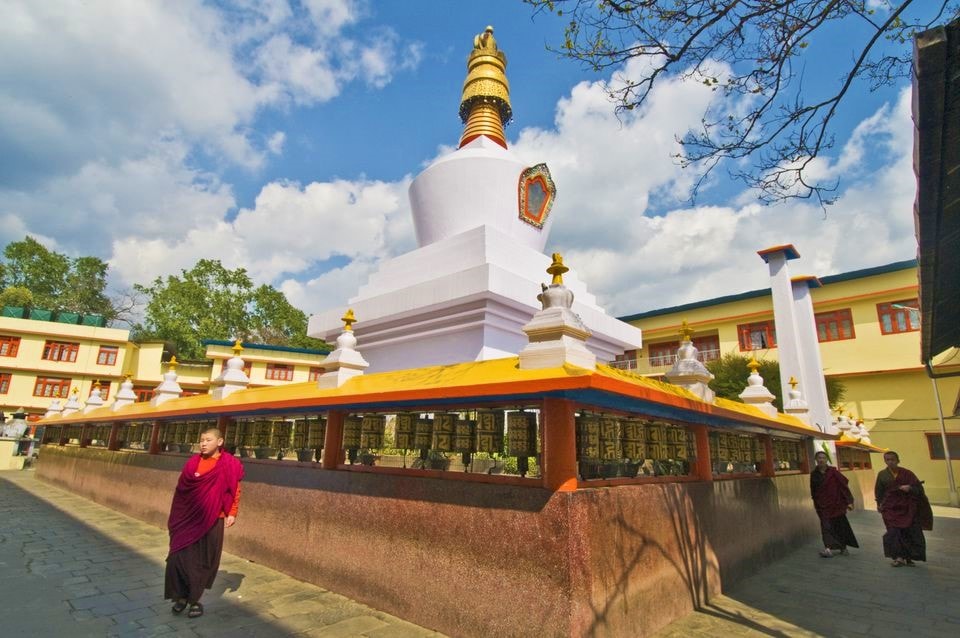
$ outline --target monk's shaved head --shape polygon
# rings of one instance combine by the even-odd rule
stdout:
[[[219,439],[223,437],[222,433],[219,428],[215,427],[205,428],[201,433],[201,437],[204,434],[212,433],[215,439]]]

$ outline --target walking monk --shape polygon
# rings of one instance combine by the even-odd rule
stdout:
[[[811,473],[810,481],[811,495],[821,523],[821,530],[824,547],[819,556],[830,558],[837,554],[848,555],[847,546],[859,548],[858,542],[846,517],[846,513],[854,508],[854,498],[848,486],[848,480],[834,467],[830,466],[826,452],[820,451],[815,454],[816,467]]]
[[[240,484],[245,471],[239,460],[224,449],[222,434],[217,428],[210,428],[200,435],[200,453],[189,458],[182,471],[175,491],[168,521],[170,545],[166,566],[165,597],[174,601],[172,612],[178,614],[189,606],[188,617],[195,618],[203,615],[203,606],[199,601],[204,589],[211,588],[219,568],[223,543],[224,528],[234,524],[238,509],[240,494]]]
[[[914,561],[926,561],[926,547],[922,529],[932,529],[932,512],[921,483],[912,471],[899,466],[899,457],[896,452],[888,451],[883,456],[886,468],[878,473],[875,485],[875,495],[880,512],[887,530],[883,538],[884,555],[893,560],[892,566],[914,565]]]

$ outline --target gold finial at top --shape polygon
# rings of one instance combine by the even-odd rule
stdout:
[[[352,324],[357,322],[354,313],[352,309],[348,309],[345,314],[341,319],[344,323],[344,331],[353,331]]]
[[[468,72],[464,83],[459,113],[465,128],[458,147],[462,147],[479,136],[484,135],[506,148],[506,140],[503,127],[512,117],[512,110],[509,97],[509,84],[507,80],[505,70],[507,62],[505,54],[499,49],[493,34],[493,26],[487,26],[483,33],[475,36],[473,49],[468,57],[467,68]]]
[[[791,387],[791,389],[795,389],[798,384],[798,381],[794,378],[796,377],[791,376],[788,382],[788,383]]]
[[[176,358],[176,356],[172,356],[168,363],[169,365],[169,371],[175,371],[178,364],[178,362]]]
[[[93,389],[98,389],[98,391],[101,387],[101,384],[99,380],[98,380],[92,385]]]
[[[755,357],[751,357],[751,359],[747,365],[750,370],[752,374],[756,374],[760,365],[758,361],[757,361]]]
[[[682,341],[690,341],[694,331],[690,328],[688,322],[683,319],[679,333]]]
[[[552,256],[553,261],[546,271],[547,273],[552,275],[552,279],[551,284],[556,285],[563,285],[562,275],[570,269],[563,264],[562,255],[559,253],[553,253]]]
[[[235,357],[239,357],[243,350],[243,348],[241,339],[237,338],[234,344],[232,349]]]
[[[76,395],[77,394],[79,393],[79,388],[75,386],[72,390],[72,394]]]

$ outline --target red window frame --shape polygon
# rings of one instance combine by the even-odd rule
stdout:
[[[739,346],[741,351],[750,351],[776,348],[776,335],[774,322],[773,320],[762,322],[757,322],[749,324],[741,324],[737,326]],[[760,345],[755,344],[753,337],[754,334],[760,334],[762,341]]]
[[[855,333],[851,310],[849,309],[844,309],[829,312],[815,313],[815,322],[819,342],[825,342],[854,339]]]
[[[709,362],[720,358],[720,344],[718,335],[706,335],[698,337],[692,337],[692,344],[698,349],[699,357],[700,362]]]
[[[8,373],[0,373],[0,394],[7,394],[9,390],[10,383],[12,378],[12,374]]]
[[[100,381],[100,387],[101,397],[104,401],[108,398],[110,390],[110,381]],[[93,389],[97,384],[97,381],[95,381],[91,386],[88,396],[92,395]]]
[[[34,387],[33,396],[49,398],[66,398],[69,396],[72,379],[68,378],[52,377],[40,377],[38,376]]]
[[[285,364],[267,363],[266,368],[265,377],[267,380],[292,381],[294,376],[294,365]]]
[[[112,366],[116,364],[119,350],[119,346],[109,346],[101,345],[98,352],[97,361],[98,365]]]
[[[320,367],[311,367],[308,374],[308,381],[317,381],[321,375],[325,372],[324,368]]]
[[[928,446],[929,455],[931,460],[945,460],[944,450],[943,452],[941,433],[925,433]],[[960,459],[960,433],[948,432],[946,434],[952,460]]]
[[[883,335],[920,331],[919,303],[918,298],[877,304],[878,321]]]
[[[679,342],[673,341],[671,342],[664,342],[648,344],[648,358],[650,366],[672,366],[676,358]]]
[[[136,402],[148,402],[152,399],[155,394],[154,387],[134,387],[133,390],[136,395]]]
[[[70,342],[50,341],[45,342],[42,359],[47,360],[65,362],[76,362],[79,347],[79,343]]]
[[[13,357],[17,357],[19,346],[21,341],[21,337],[1,335],[0,338],[0,356]]]

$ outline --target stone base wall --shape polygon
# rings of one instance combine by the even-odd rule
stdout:
[[[454,636],[640,636],[652,633],[811,536],[820,530],[810,502],[807,475],[705,482],[645,484],[553,493],[536,488],[342,471],[325,471],[314,465],[244,459],[246,474],[237,525],[226,532],[226,550],[417,623]],[[174,487],[186,456],[44,446],[38,466],[39,478],[149,523],[164,527]],[[853,483],[861,472],[847,472]]]

